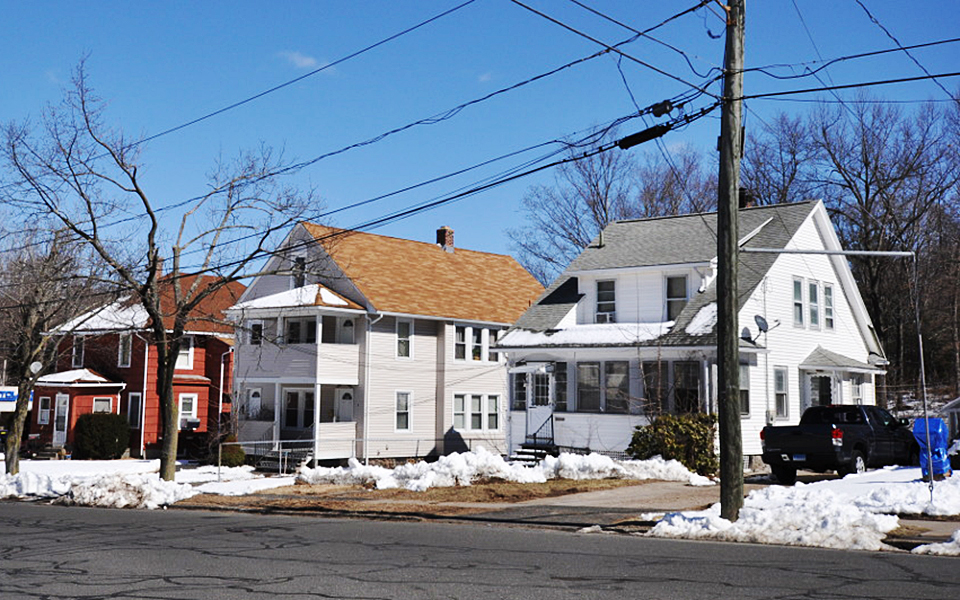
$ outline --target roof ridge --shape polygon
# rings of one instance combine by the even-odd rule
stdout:
[[[348,229],[306,221],[302,224],[329,229],[339,232],[344,232],[351,235],[362,235],[388,239],[397,241],[422,245],[439,249],[439,245],[435,243],[387,235],[352,229]],[[512,258],[510,254],[505,254],[471,249],[458,246],[454,246],[455,250],[454,254],[461,252],[467,252],[475,254],[481,254],[500,257]]]
[[[698,212],[673,215],[666,215],[651,217],[631,219],[620,219],[612,221],[612,223],[630,223],[645,222],[676,219],[682,219],[717,215],[717,211],[710,211],[708,212]],[[766,210],[797,206],[814,203],[819,200],[803,200],[803,201],[779,203],[741,208],[738,209],[738,213],[744,211]]]

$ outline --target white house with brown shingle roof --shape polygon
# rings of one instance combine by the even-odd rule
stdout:
[[[509,327],[543,291],[542,286],[510,256],[454,248],[452,229],[440,228],[435,244],[301,223],[293,230],[264,270],[272,274],[256,277],[238,303],[227,312],[239,327],[234,373],[241,417],[239,436],[251,453],[255,443],[322,460],[403,458],[441,454],[481,445],[494,452],[506,451],[507,373],[503,356],[490,350],[500,332]]]

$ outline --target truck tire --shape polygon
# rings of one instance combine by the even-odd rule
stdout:
[[[797,475],[797,468],[781,465],[779,466],[771,466],[772,473],[777,482],[783,485],[791,486],[796,483]]]
[[[860,450],[854,450],[848,464],[837,469],[838,474],[842,477],[850,474],[859,473],[864,473],[866,470],[866,459]]]

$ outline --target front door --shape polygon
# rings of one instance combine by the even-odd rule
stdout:
[[[338,422],[352,422],[354,419],[354,401],[353,390],[349,388],[341,388],[337,390],[334,420]]]
[[[527,378],[527,388],[526,434],[527,442],[546,443],[554,443],[552,427],[546,423],[551,420],[554,410],[553,400],[551,392],[551,375],[544,373],[528,373]]]
[[[66,445],[69,409],[69,395],[65,394],[57,394],[55,401],[54,429],[53,436],[53,447],[61,447]]]

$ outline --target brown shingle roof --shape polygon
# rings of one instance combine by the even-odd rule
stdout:
[[[234,326],[227,322],[224,311],[236,303],[244,291],[246,286],[239,282],[230,282],[201,301],[187,322],[186,327],[187,331],[233,334]],[[174,310],[174,292],[172,281],[165,279],[160,285],[161,309],[164,315],[165,326],[170,330],[173,326],[173,320],[171,316]],[[180,277],[181,292],[186,293],[194,283],[197,275],[184,275]],[[201,276],[202,280],[198,289],[202,289],[216,280],[215,276]]]
[[[303,223],[306,230],[326,247],[337,264],[378,311],[425,315],[484,322],[513,323],[543,291],[543,287],[512,257],[457,248],[451,253],[433,244],[361,232],[356,232],[308,223]]]

